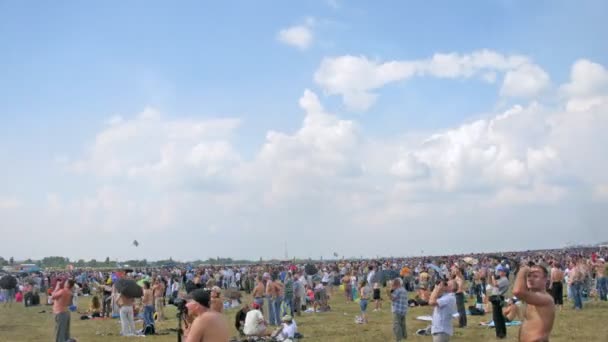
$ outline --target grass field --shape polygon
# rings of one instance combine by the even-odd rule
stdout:
[[[370,303],[369,324],[365,325],[354,324],[354,320],[358,312],[358,305],[354,303],[345,304],[342,295],[331,299],[332,312],[308,314],[296,318],[300,332],[305,336],[302,342],[392,341],[392,317],[390,313],[390,303],[385,302],[382,312],[371,312],[374,304]],[[553,342],[591,341],[608,342],[608,302],[586,302],[584,310],[576,312],[568,307],[558,313],[551,338]],[[49,306],[42,306],[26,308],[22,305],[15,305],[11,308],[0,307],[0,341],[20,342],[41,341],[52,341],[54,325],[53,317]],[[119,336],[119,319],[81,321],[78,314],[73,313],[71,326],[72,336],[80,342],[116,341],[129,339]],[[490,341],[495,340],[494,330],[479,326],[479,321],[491,319],[490,315],[469,317],[469,326],[464,329],[455,328],[454,341]],[[418,329],[426,327],[427,323],[415,320],[415,316],[430,315],[432,308],[411,308],[407,316],[408,340],[419,341],[431,341],[431,337],[415,336],[414,332]],[[175,310],[173,306],[167,306],[169,320],[158,323],[157,330],[166,332],[176,326]],[[176,334],[172,331],[169,335],[149,336],[144,339],[154,341],[176,341]],[[519,327],[509,327],[507,341],[516,341]],[[229,326],[233,329],[233,318],[237,309],[229,309],[225,313]],[[89,297],[81,297],[78,309],[84,311],[88,305]],[[137,323],[137,328],[141,328],[141,323]]]

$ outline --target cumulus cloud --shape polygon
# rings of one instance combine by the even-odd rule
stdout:
[[[427,59],[415,60],[399,60],[383,62],[375,60],[371,60],[364,56],[354,56],[350,55],[326,58],[321,63],[314,76],[315,82],[329,95],[341,95],[345,104],[350,110],[364,111],[371,107],[377,98],[373,91],[390,83],[406,80],[416,76],[423,76],[452,79],[457,78],[469,78],[476,77],[488,83],[495,82],[497,72],[507,72],[508,82],[503,86],[505,95],[514,96],[531,96],[543,90],[549,83],[548,75],[538,66],[532,63],[528,57],[520,55],[505,55],[489,50],[479,50],[469,54],[447,53],[438,53]],[[514,82],[525,82],[518,88]]]
[[[22,202],[15,198],[11,197],[4,197],[0,196],[0,210],[5,210],[14,209],[18,208],[22,206]]]
[[[282,245],[286,236],[305,243],[290,243],[290,255],[314,257],[334,249],[336,241],[345,241],[339,252],[346,256],[413,253],[403,250],[403,241],[424,247],[431,254],[471,248],[465,237],[483,228],[489,236],[499,235],[507,225],[512,232],[531,234],[553,246],[604,223],[599,219],[578,223],[576,208],[586,208],[588,203],[602,204],[606,199],[608,156],[604,150],[608,143],[608,103],[601,79],[586,85],[576,62],[569,82],[561,87],[560,96],[545,103],[533,102],[489,113],[480,118],[428,134],[412,133],[389,137],[369,137],[355,120],[347,120],[329,111],[314,91],[305,90],[297,102],[301,123],[294,131],[269,130],[260,146],[248,157],[241,155],[233,137],[241,122],[237,119],[202,119],[175,117],[151,108],[110,125],[103,125],[80,155],[66,157],[59,166],[71,165],[78,173],[69,175],[75,183],[84,178],[88,185],[76,194],[48,194],[45,209],[38,216],[19,221],[0,209],[0,216],[24,230],[44,224],[63,228],[76,253],[91,254],[77,237],[84,234],[109,246],[121,246],[125,239],[138,238],[143,247],[138,252],[150,257],[199,258],[222,256],[256,258],[281,256],[272,246]],[[454,57],[440,58],[424,67],[381,63],[355,58],[346,63],[363,74],[339,73],[349,81],[338,78],[327,83],[338,88],[350,82],[367,82],[379,87],[397,74],[402,78],[422,73],[454,77],[484,77],[487,64],[508,72],[531,62],[525,59],[488,54],[469,60],[460,55],[457,69],[449,66]],[[360,237],[373,233],[392,237],[379,253],[377,246],[362,243]],[[570,101],[591,95],[599,98],[597,105],[572,108]],[[104,248],[100,253],[132,257],[123,247]],[[487,243],[487,248],[534,248],[533,241],[528,246]],[[427,235],[432,227],[450,243],[442,244]],[[556,234],[552,236],[543,235],[543,229],[550,226]],[[602,70],[586,61],[582,68]],[[309,235],[315,237],[313,245],[307,242]]]
[[[575,62],[571,69],[570,77],[571,81],[561,87],[561,90],[568,99],[567,106],[570,111],[584,111],[592,107],[600,105],[607,101],[608,85],[608,70],[603,66],[585,59],[582,59]]]
[[[301,50],[305,50],[309,48],[313,42],[314,38],[312,27],[314,23],[314,19],[310,18],[302,25],[297,25],[282,29],[278,32],[277,36],[277,40],[283,43],[297,48]]]
[[[536,65],[530,64],[523,64],[515,69],[508,71],[505,75],[502,87],[500,93],[502,96],[527,98],[534,97],[538,95],[549,86],[550,82],[549,76],[543,69]]]
[[[178,182],[185,176],[202,178],[220,175],[231,164],[238,161],[240,157],[230,142],[232,135],[241,122],[237,119],[207,119],[201,120],[187,119],[163,120],[160,112],[153,108],[147,108],[132,119],[118,121],[98,133],[91,146],[86,149],[85,157],[71,163],[71,169],[82,173],[89,172],[104,177],[127,177],[139,180],[153,180],[166,183]],[[183,170],[189,170],[193,175],[183,175]]]

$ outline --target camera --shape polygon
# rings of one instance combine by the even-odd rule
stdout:
[[[187,315],[188,311],[186,304],[187,304],[187,301],[181,298],[175,298],[173,302],[174,306],[176,306],[178,314],[178,317],[181,317],[183,315]]]

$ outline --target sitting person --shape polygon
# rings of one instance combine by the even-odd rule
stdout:
[[[81,317],[82,320],[101,317],[101,304],[98,297],[97,296],[93,296],[88,311],[84,313]]]
[[[285,315],[282,319],[282,323],[280,328],[276,330],[274,334],[272,335],[275,340],[284,342],[288,342],[293,341],[297,332],[297,326],[291,315]]]
[[[248,304],[246,304],[236,313],[235,320],[235,327],[239,333],[240,337],[245,335],[244,330],[245,322],[247,314],[250,309]]]
[[[503,314],[505,318],[505,322],[511,322],[515,320],[519,317],[519,308],[516,303],[516,299],[509,299],[505,302],[507,302],[507,306],[503,308]]]
[[[254,302],[251,306],[253,308],[248,311],[246,315],[244,324],[243,331],[246,336],[259,336],[257,337],[270,336],[272,332],[267,329],[267,324],[265,320],[263,315],[260,310],[260,305]]]
[[[417,306],[427,306],[429,302],[430,296],[429,291],[426,289],[419,289],[417,294],[415,298],[413,299],[408,300],[408,306],[412,307]]]

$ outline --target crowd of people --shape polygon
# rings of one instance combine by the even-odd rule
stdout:
[[[52,304],[56,323],[56,341],[70,341],[70,310],[75,310],[79,294],[92,296],[90,309],[80,314],[82,319],[113,317],[121,320],[121,335],[129,336],[154,332],[155,322],[165,320],[165,306],[185,300],[184,335],[187,341],[228,341],[234,332],[241,338],[264,338],[279,341],[291,341],[301,336],[296,320],[305,312],[320,313],[331,310],[329,298],[343,298],[347,303],[358,302],[360,314],[354,322],[365,325],[369,322],[368,305],[373,303],[374,311],[382,310],[383,297],[390,301],[395,341],[407,339],[406,314],[411,306],[430,306],[433,310],[430,328],[418,333],[432,335],[433,341],[448,341],[454,332],[453,317],[458,316],[457,329],[468,325],[467,315],[491,314],[497,338],[506,338],[506,324],[521,320],[520,341],[548,341],[555,315],[563,306],[566,296],[576,310],[583,310],[585,300],[594,297],[603,301],[608,300],[608,269],[605,262],[608,251],[597,248],[567,249],[491,254],[476,254],[435,257],[389,258],[374,260],[336,260],[321,262],[287,262],[233,266],[179,266],[125,270],[92,270],[46,271],[20,278],[15,288],[1,290],[5,307],[17,299],[34,298],[42,293],[47,293],[47,304]],[[129,279],[141,286],[143,295],[135,297],[120,293],[115,285],[122,279]],[[237,308],[234,324],[235,331],[231,333],[223,315],[224,308]],[[142,316],[142,328],[136,331],[134,317]],[[242,291],[251,296],[251,302],[242,302]],[[476,303],[466,307],[467,300]]]

